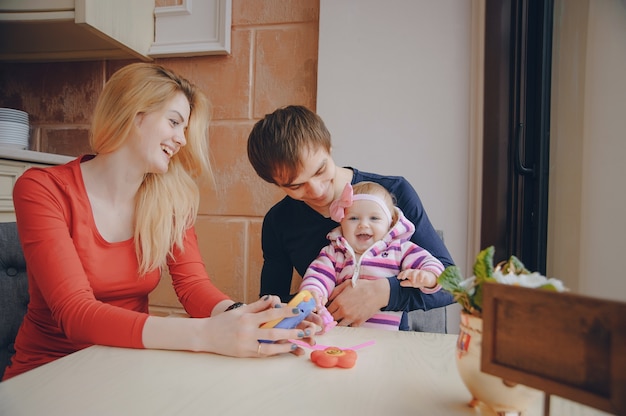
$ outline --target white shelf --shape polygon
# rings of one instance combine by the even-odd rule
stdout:
[[[76,158],[71,156],[70,156],[47,153],[28,150],[24,150],[13,147],[0,145],[0,159],[45,164],[53,165],[64,164]]]

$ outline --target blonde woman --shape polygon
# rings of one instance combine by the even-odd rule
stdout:
[[[201,351],[240,357],[253,357],[303,351],[284,339],[309,338],[311,324],[306,323],[298,329],[259,329],[263,322],[292,316],[298,312],[280,306],[279,297],[269,295],[249,305],[234,302],[212,284],[203,265],[194,228],[199,200],[198,179],[210,177],[207,140],[209,108],[206,97],[192,84],[167,69],[153,64],[137,63],[125,67],[114,74],[105,86],[96,106],[91,133],[91,145],[96,155],[85,155],[63,166],[30,169],[19,178],[13,191],[19,235],[27,263],[30,297],[29,307],[15,342],[16,353],[5,373],[4,380],[93,344],[122,347]],[[157,285],[164,267],[169,269],[177,295],[191,318],[164,318],[148,315],[148,295]],[[258,343],[259,339],[281,341],[274,343]]]

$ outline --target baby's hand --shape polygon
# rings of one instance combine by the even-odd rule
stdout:
[[[419,270],[412,269],[408,270],[405,270],[399,273],[397,277],[402,287],[425,288],[434,288],[437,284],[437,276],[432,272],[424,270]]]
[[[316,334],[320,335],[328,331],[338,324],[337,323],[332,316],[328,310],[325,305],[328,301],[328,299],[320,293],[314,290],[309,290],[315,299],[316,305],[315,313],[322,319],[323,323],[321,326],[322,330]]]
[[[309,288],[309,292],[311,293],[315,300],[316,307],[315,311],[318,311],[324,308],[327,302],[327,298],[323,296],[322,295],[321,293],[316,290],[310,290]]]

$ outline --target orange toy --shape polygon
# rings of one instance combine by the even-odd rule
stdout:
[[[355,351],[350,349],[343,349],[336,347],[328,347],[323,350],[317,350],[312,352],[310,358],[313,363],[320,367],[327,368],[335,367],[346,368],[352,368],[356,363],[357,355]]]

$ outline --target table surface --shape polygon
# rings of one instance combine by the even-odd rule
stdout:
[[[318,343],[346,348],[374,340],[375,344],[358,350],[358,361],[353,369],[321,369],[309,361],[309,349],[304,356],[287,355],[258,359],[231,358],[212,354],[173,351],[141,350],[93,346],[13,378],[0,384],[0,415],[188,415],[273,415],[281,414],[308,415],[437,415],[448,416],[477,415],[481,412],[466,406],[471,397],[458,375],[455,359],[456,335],[390,331],[359,328],[338,327],[317,339]],[[552,397],[551,416],[597,416],[605,413],[561,399]],[[541,416],[542,399],[527,414],[531,416]]]

